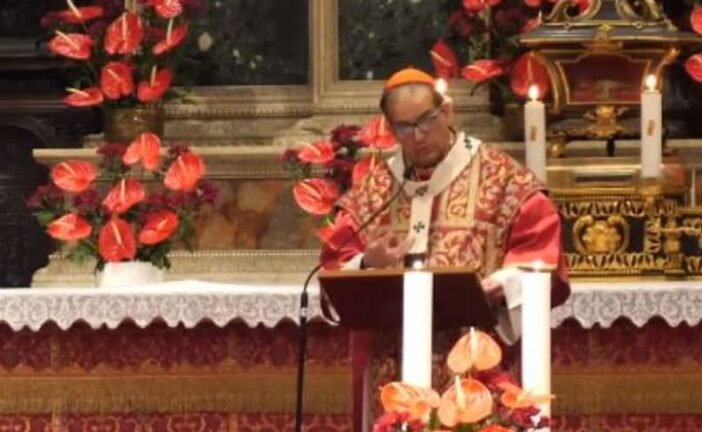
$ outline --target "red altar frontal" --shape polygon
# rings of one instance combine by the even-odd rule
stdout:
[[[226,285],[191,282],[159,286],[151,290],[48,289],[0,291],[0,431],[292,431],[297,337],[295,319],[298,287]],[[702,431],[702,336],[702,283],[682,282],[621,283],[575,284],[571,299],[553,312],[553,388],[556,395],[554,431]],[[317,303],[313,301],[307,373],[305,431],[352,431],[352,367],[349,333],[320,321]]]

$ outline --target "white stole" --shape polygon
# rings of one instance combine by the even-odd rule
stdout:
[[[403,189],[405,194],[411,198],[411,210],[410,223],[408,231],[408,239],[410,243],[408,254],[424,254],[428,251],[429,233],[431,224],[433,203],[435,197],[446,189],[470,163],[480,147],[481,141],[471,137],[466,136],[463,132],[459,132],[452,147],[447,155],[435,168],[428,181],[406,181]],[[405,171],[405,164],[401,149],[397,155],[389,160],[389,167],[398,184],[402,182]]]

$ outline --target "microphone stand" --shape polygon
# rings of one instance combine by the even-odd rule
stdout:
[[[295,426],[295,432],[302,432],[303,399],[304,389],[304,378],[306,354],[307,338],[308,306],[309,302],[308,287],[311,280],[316,273],[323,268],[327,261],[322,261],[313,268],[307,276],[304,282],[300,298],[299,321],[298,358],[297,370],[296,393]],[[339,245],[338,250],[345,246],[361,232],[396,200],[403,190],[405,185],[411,174],[413,167],[411,166],[406,168],[403,174],[403,180],[398,189],[381,207],[370,215],[367,220],[363,223]]]

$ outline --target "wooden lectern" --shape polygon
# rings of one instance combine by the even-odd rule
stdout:
[[[321,289],[323,310],[329,319],[338,318],[339,324],[352,330],[388,331],[402,330],[403,345],[415,339],[415,334],[403,326],[404,290],[404,269],[370,269],[366,270],[322,271],[318,277]],[[493,328],[498,320],[475,273],[465,268],[427,268],[422,271],[432,273],[432,288],[427,290],[433,300],[433,305],[422,308],[432,312],[425,325],[432,326],[433,331],[471,326],[485,328]],[[369,359],[364,348],[353,354],[354,432],[367,431],[367,392],[368,384],[364,378]],[[424,376],[419,381],[431,381],[431,329],[423,327],[423,334],[428,337],[428,351],[424,349],[419,357],[426,357],[419,375]],[[416,357],[414,352],[405,353],[407,347],[403,346],[402,367],[404,381],[412,382],[406,379],[405,362]],[[358,336],[363,340],[367,343],[366,336]],[[336,312],[337,317],[331,312],[330,307]]]
[[[404,269],[370,269],[364,270],[324,271],[318,275],[322,296],[322,301],[330,303],[338,315],[340,325],[353,330],[383,330],[398,329],[402,328],[403,310],[403,279]],[[465,268],[427,268],[423,270],[433,274],[434,303],[433,308],[433,330],[467,327],[493,328],[497,322],[496,315],[489,302],[475,273]]]

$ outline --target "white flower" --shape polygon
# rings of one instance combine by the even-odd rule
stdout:
[[[238,59],[242,56],[241,55],[240,51],[236,48],[235,47],[232,51],[232,56],[237,59]]]
[[[213,40],[209,33],[205,32],[199,36],[197,41],[198,47],[200,52],[204,52],[209,50],[213,44]]]

